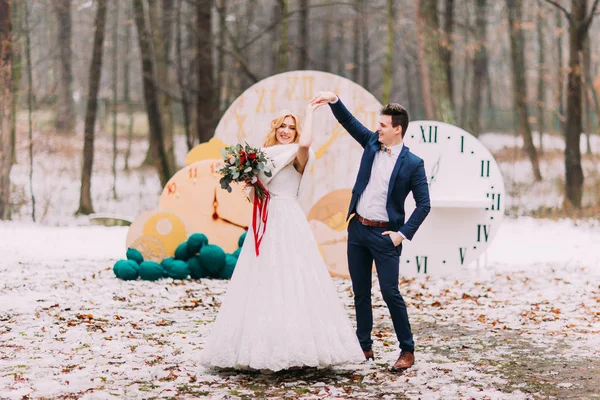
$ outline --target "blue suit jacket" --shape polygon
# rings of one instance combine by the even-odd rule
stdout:
[[[427,179],[425,172],[423,160],[409,151],[408,147],[404,145],[394,167],[389,183],[386,207],[391,229],[402,233],[410,241],[430,211],[430,200]],[[378,139],[379,135],[369,130],[352,115],[338,98],[337,103],[329,104],[337,120],[364,149],[359,170],[355,184],[352,191],[352,196],[347,218],[356,212],[356,207],[358,200],[369,182],[373,162],[377,151],[381,151],[381,144]],[[415,199],[416,207],[409,219],[405,223],[405,212],[404,205],[406,198],[411,191]]]

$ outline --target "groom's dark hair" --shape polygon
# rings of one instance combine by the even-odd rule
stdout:
[[[404,107],[397,103],[389,103],[383,107],[380,112],[381,115],[387,115],[391,116],[392,120],[392,126],[396,128],[399,124],[402,128],[402,132],[401,134],[404,138],[409,122],[409,116],[407,111]]]

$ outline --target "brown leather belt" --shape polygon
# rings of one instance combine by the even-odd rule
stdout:
[[[375,221],[369,220],[357,214],[356,213],[357,220],[364,225],[374,227],[388,228],[389,226],[389,222]]]

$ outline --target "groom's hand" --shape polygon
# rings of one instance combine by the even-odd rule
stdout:
[[[311,99],[310,104],[313,105],[319,104],[320,105],[327,104],[327,103],[335,101],[337,99],[337,95],[333,92],[327,91],[323,91],[319,92]]]
[[[403,238],[398,232],[392,231],[386,231],[381,234],[383,235],[389,235],[393,243],[396,247],[400,245],[400,244],[403,240]]]

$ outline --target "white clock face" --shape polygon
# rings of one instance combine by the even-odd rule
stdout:
[[[431,211],[411,242],[404,244],[400,266],[400,275],[405,276],[413,276],[421,274],[455,274],[475,260],[483,253],[496,234],[504,216],[504,206],[505,194],[503,180],[500,169],[489,150],[475,137],[459,127],[436,121],[415,121],[410,123],[403,141],[412,152],[424,160],[431,198]],[[414,198],[410,194],[405,204],[407,220],[415,207]]]

